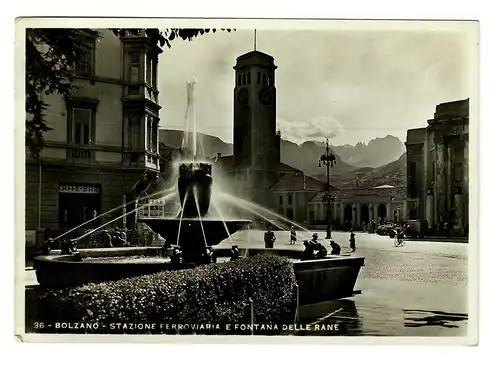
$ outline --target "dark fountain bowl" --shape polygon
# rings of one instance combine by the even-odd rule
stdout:
[[[205,252],[207,246],[215,246],[239,230],[250,224],[251,220],[225,220],[206,217],[210,206],[212,182],[212,165],[207,162],[186,161],[179,165],[178,191],[183,210],[174,218],[169,219],[163,218],[142,218],[137,221],[147,224],[155,233],[165,239],[166,245],[176,245],[181,248],[184,261],[189,262],[196,262]]]

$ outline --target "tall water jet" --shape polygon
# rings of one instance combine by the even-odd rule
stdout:
[[[159,234],[165,239],[167,244],[177,245],[181,248],[183,261],[190,264],[200,264],[206,261],[207,246],[215,246],[232,234],[249,224],[250,220],[227,220],[207,217],[210,206],[212,191],[212,163],[197,159],[202,154],[196,140],[196,128],[194,104],[194,87],[197,80],[193,79],[187,83],[187,91],[186,126],[182,143],[182,157],[178,167],[178,192],[180,200],[181,208],[176,217],[168,219],[144,218],[137,220],[145,223],[155,232]]]
[[[191,159],[195,160],[199,154],[197,142],[197,136],[195,110],[195,96],[194,92],[195,85],[197,81],[195,77],[193,79],[187,82],[187,103],[185,115],[185,128],[182,143],[182,148],[184,152],[188,151],[192,155]]]

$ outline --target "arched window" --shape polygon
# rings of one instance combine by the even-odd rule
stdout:
[[[246,83],[246,74],[243,74],[243,85],[246,85],[247,81]]]
[[[259,72],[257,72],[257,83],[260,84],[261,77],[261,73]]]
[[[266,85],[267,85],[267,75],[265,74],[263,74],[263,84]]]
[[[247,74],[247,81],[249,85],[251,82],[251,74],[249,71]]]
[[[241,74],[238,74],[238,86],[241,86],[242,80],[241,82],[242,78],[241,80]]]

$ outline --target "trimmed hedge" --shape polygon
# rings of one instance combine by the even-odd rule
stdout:
[[[264,254],[231,262],[212,264],[190,269],[169,272],[165,271],[153,274],[97,284],[89,284],[72,288],[45,291],[39,298],[39,316],[38,320],[45,323],[45,332],[66,333],[107,333],[111,334],[164,333],[179,333],[179,324],[184,325],[180,333],[185,334],[249,334],[248,330],[237,330],[236,325],[250,325],[250,298],[254,303],[254,324],[269,326],[262,334],[276,334],[280,330],[271,331],[269,325],[281,326],[293,322],[296,294],[295,289],[296,281],[292,262],[288,259],[271,254]],[[62,322],[69,326],[77,326],[76,329],[62,328]],[[186,325],[208,325],[203,328],[199,326],[186,328]],[[123,324],[128,324],[128,328],[123,330]],[[144,326],[134,328],[138,323]],[[227,325],[231,328],[228,332]]]

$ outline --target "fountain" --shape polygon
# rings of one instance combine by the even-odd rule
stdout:
[[[137,221],[147,224],[155,232],[165,239],[165,244],[180,246],[184,263],[193,264],[200,264],[206,261],[207,249],[218,244],[246,226],[252,222],[248,220],[224,220],[220,218],[206,217],[210,207],[212,179],[211,173],[212,167],[211,163],[191,161],[192,162],[182,162],[179,166],[178,191],[182,207],[177,216],[171,219],[151,218],[142,218]]]
[[[155,232],[163,237],[167,246],[174,245],[180,247],[184,263],[191,264],[200,264],[208,260],[207,256],[211,247],[216,245],[233,234],[252,222],[248,220],[223,220],[222,216],[218,218],[206,217],[210,207],[212,188],[212,163],[197,161],[198,153],[201,148],[197,141],[197,135],[194,104],[194,87],[197,80],[193,78],[187,85],[187,104],[185,116],[186,125],[181,149],[182,153],[190,153],[190,155],[185,154],[178,166],[178,192],[180,199],[181,208],[177,216],[171,219],[143,218],[137,220],[146,224]]]

